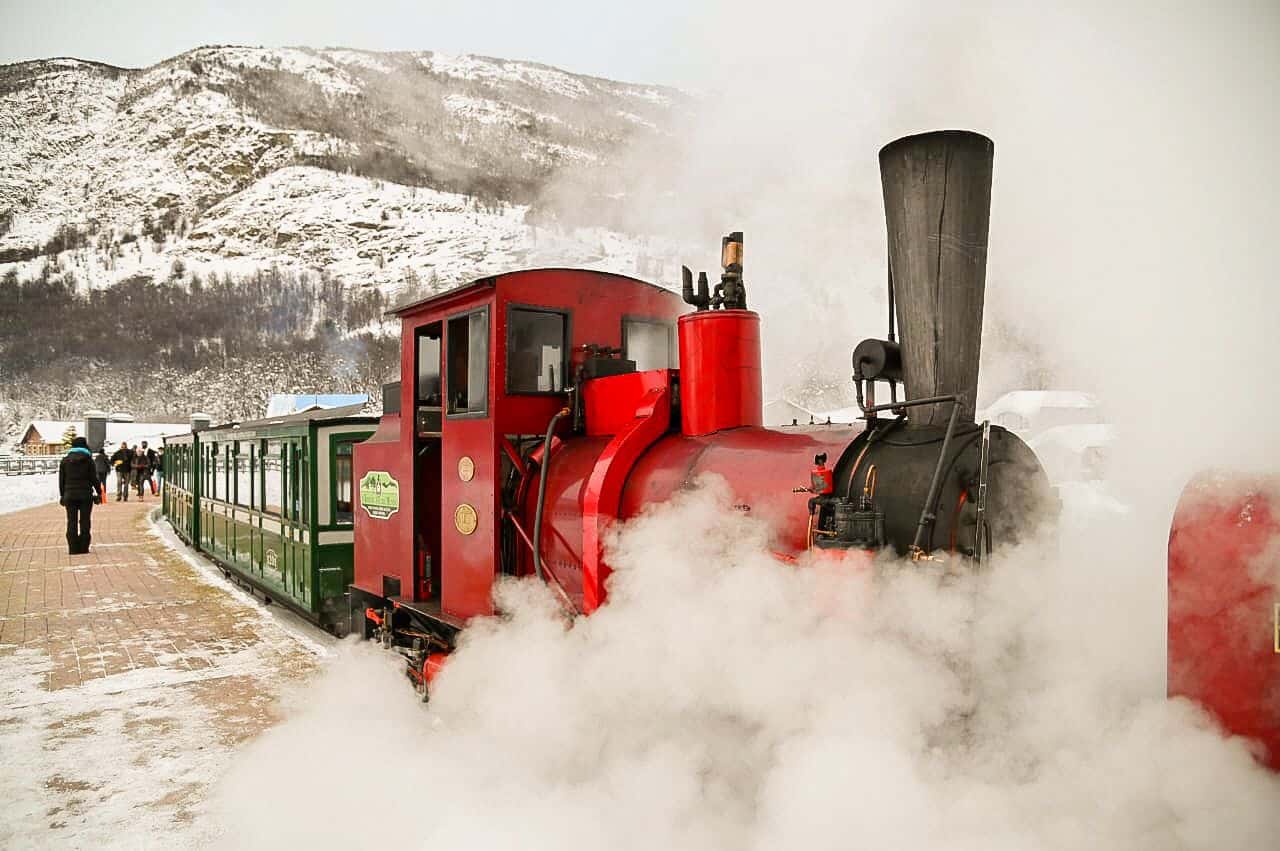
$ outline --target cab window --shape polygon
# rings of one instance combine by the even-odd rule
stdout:
[[[507,393],[558,393],[564,390],[568,329],[568,315],[562,312],[543,309],[513,307],[509,309],[507,331]]]
[[[486,308],[481,310],[451,318],[447,323],[446,339],[448,413],[452,415],[465,414],[482,414],[487,412],[488,342],[489,314]]]
[[[637,371],[672,368],[678,368],[678,356],[674,328],[670,323],[651,319],[623,319],[623,358],[635,361]]]

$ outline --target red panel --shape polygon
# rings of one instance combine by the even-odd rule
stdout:
[[[412,478],[409,456],[402,452],[400,440],[400,415],[390,414],[382,417],[377,431],[368,439],[355,445],[353,449],[353,466],[357,483],[371,470],[387,471],[397,482],[400,488],[400,508],[387,519],[372,517],[361,505],[358,486],[355,495],[354,530],[355,586],[369,593],[382,596],[384,574],[400,578],[405,591],[411,588],[413,574],[412,561]]]
[[[1187,485],[1175,514],[1169,542],[1168,694],[1189,697],[1208,707],[1230,732],[1259,740],[1263,749],[1262,760],[1273,769],[1280,770],[1280,478],[1260,481],[1209,475]]]
[[[445,612],[456,617],[467,618],[492,612],[492,588],[499,567],[497,542],[498,518],[498,477],[500,444],[494,428],[494,375],[490,371],[489,414],[483,417],[446,417],[443,424],[441,472],[442,511],[441,515],[442,605]],[[464,505],[472,507],[476,517],[476,527],[469,535],[460,530],[456,521],[456,513]],[[462,456],[470,457],[474,466],[474,474],[470,481],[463,481],[458,472]],[[498,359],[491,356],[491,365]]]
[[[695,436],[742,426],[761,426],[763,422],[760,333],[758,313],[742,310],[707,311],[685,314],[678,321],[681,376],[682,433]]]
[[[594,611],[605,599],[604,584],[610,572],[603,558],[603,541],[617,516],[623,485],[637,458],[667,431],[671,417],[669,383],[649,388],[639,402],[632,407],[633,416],[630,424],[620,430],[599,456],[584,490],[582,514],[583,591],[582,610],[587,613]],[[664,370],[661,376],[669,379]]]
[[[644,396],[653,389],[667,387],[671,381],[671,370],[653,370],[590,380],[585,383],[583,391],[587,436],[615,435],[633,426],[637,407]]]

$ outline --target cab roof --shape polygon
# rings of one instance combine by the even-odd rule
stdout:
[[[473,293],[477,293],[482,290],[496,288],[500,280],[529,274],[553,272],[567,272],[597,276],[603,280],[608,279],[628,282],[673,295],[679,296],[668,288],[629,276],[611,272],[569,267],[541,267],[502,273],[450,288],[421,299],[398,306],[387,311],[385,315],[398,317],[418,312],[424,308],[458,300]]]

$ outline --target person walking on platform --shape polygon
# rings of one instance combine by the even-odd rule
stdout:
[[[65,507],[67,520],[66,536],[69,554],[84,554],[89,552],[91,540],[91,516],[94,503],[101,497],[102,485],[98,478],[94,462],[85,437],[73,437],[71,449],[59,464],[59,481],[60,503]]]
[[[145,453],[147,458],[146,479],[151,491],[152,495],[156,495],[157,491],[157,483],[155,477],[159,461],[155,449],[149,449],[146,441],[141,441],[141,447]]]
[[[117,476],[117,501],[128,501],[132,459],[132,455],[125,441],[121,441],[120,446],[110,459]]]
[[[101,488],[101,498],[105,504],[107,479],[111,469],[111,463],[101,446],[93,456],[96,471]]]
[[[146,453],[140,445],[133,450],[131,471],[133,483],[136,487],[138,499],[142,499],[144,494],[144,487],[145,481],[148,475],[148,461]]]

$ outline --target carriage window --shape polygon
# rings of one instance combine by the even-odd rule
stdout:
[[[669,323],[650,320],[636,320],[628,319],[623,321],[623,340],[624,358],[635,361],[637,371],[678,367],[678,358],[673,330]]]
[[[226,500],[226,462],[227,452],[222,447],[218,447],[215,455],[213,469],[213,490],[212,495],[215,500]]]
[[[512,307],[509,315],[507,349],[507,392],[515,393],[559,392],[563,390],[568,317],[564,313]]]
[[[335,452],[335,522],[340,523],[352,523],[354,518],[353,505],[354,482],[353,477],[352,448],[352,442],[344,441],[337,444]]]
[[[282,499],[283,466],[282,443],[277,440],[267,441],[265,453],[262,458],[263,482],[263,510],[271,514],[280,515]]]
[[[214,498],[215,460],[217,456],[217,443],[209,444],[204,447],[205,462],[202,468],[204,480],[202,484],[204,495]]]
[[[489,317],[487,308],[482,310],[447,320],[447,349],[448,369],[447,376],[448,414],[485,413],[487,409],[488,339]]]
[[[310,493],[309,484],[310,480],[309,461],[309,449],[308,442],[304,437],[299,445],[299,454],[297,460],[298,472],[299,503],[300,501],[299,519],[303,524],[307,524],[310,518],[309,501]]]
[[[253,507],[252,494],[252,487],[253,453],[252,444],[245,442],[239,442],[236,446],[236,453],[233,457],[235,462],[235,478],[236,482],[235,501],[238,506]]]
[[[300,467],[299,463],[300,455],[300,446],[298,441],[291,441],[288,445],[289,496],[291,501],[291,510],[288,516],[292,520],[301,521],[301,491],[299,477]]]

